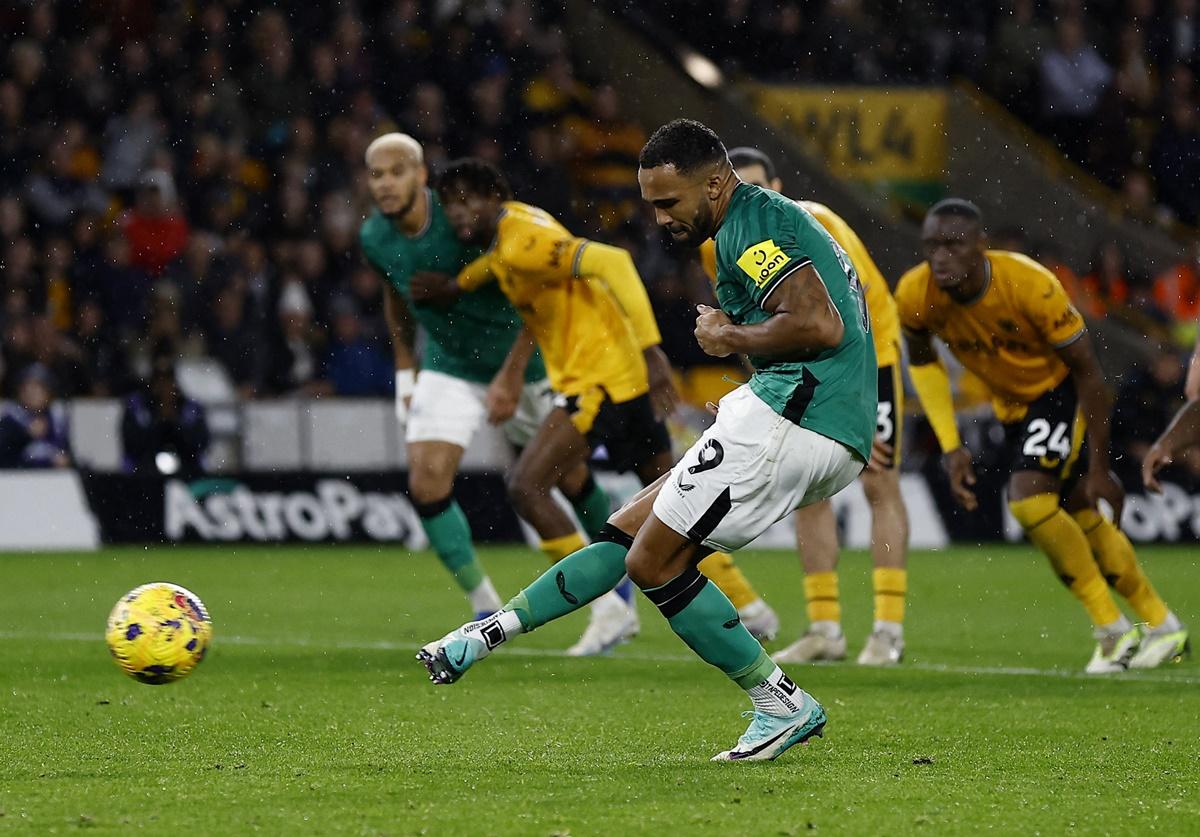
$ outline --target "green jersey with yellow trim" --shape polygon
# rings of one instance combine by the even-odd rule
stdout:
[[[749,357],[755,371],[750,381],[751,390],[780,415],[801,426],[847,445],[865,460],[869,460],[876,424],[877,402],[877,366],[862,287],[847,256],[816,219],[789,198],[744,182],[736,187],[715,239],[717,271],[716,295],[721,308],[737,325],[762,323],[774,315],[764,308],[772,293],[797,270],[812,265],[844,322],[844,335],[838,346],[804,358]]]

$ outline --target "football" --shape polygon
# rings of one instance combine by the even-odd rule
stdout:
[[[163,581],[140,586],[121,597],[113,609],[107,621],[106,640],[115,662],[127,674],[142,683],[158,685],[174,682],[188,675],[205,656],[211,637],[211,622],[205,606],[195,594],[180,586]]]

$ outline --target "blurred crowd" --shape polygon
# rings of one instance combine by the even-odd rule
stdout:
[[[149,467],[165,449],[195,468],[195,448],[207,439],[202,410],[167,385],[168,369],[191,358],[212,358],[242,398],[387,395],[393,385],[379,278],[360,258],[356,230],[370,208],[362,161],[366,144],[383,130],[404,130],[422,141],[431,170],[458,155],[485,156],[509,173],[519,198],[544,207],[576,232],[626,247],[633,253],[656,306],[667,352],[679,368],[711,363],[692,339],[694,302],[708,300],[707,281],[694,262],[673,251],[638,200],[635,163],[645,129],[625,116],[616,92],[576,67],[560,26],[561,4],[536,0],[387,0],[349,4],[292,0],[265,6],[243,0],[42,2],[0,6],[0,284],[0,398],[15,402],[8,423],[0,427],[0,462],[68,463],[66,421],[47,406],[57,397],[110,396],[126,399],[125,434],[156,439],[148,448],[127,450],[127,468]],[[1195,43],[1178,21],[1196,4],[1179,0],[1109,3],[1111,13],[1132,23],[1101,29],[1102,3],[1051,8],[1018,2],[1004,12],[983,11],[992,4],[906,3],[900,26],[881,24],[899,0],[805,3],[715,2],[664,2],[654,7],[723,60],[769,77],[831,81],[925,81],[961,72],[983,76],[1007,103],[1043,102],[1030,111],[1060,116],[1045,82],[1060,11],[1100,47],[1097,59],[1115,67],[1097,102],[1123,101],[1130,89],[1108,42],[1139,41],[1150,76],[1140,125],[1150,125],[1169,103],[1194,105]],[[1196,319],[1200,297],[1200,253],[1159,277],[1133,277],[1119,248],[1107,243],[1091,265],[1063,265],[1049,249],[1037,252],[1093,317],[1120,317],[1149,330]],[[1152,153],[1136,171],[1180,188],[1180,201],[1196,200],[1199,176],[1156,174]],[[1188,209],[1160,187],[1158,197],[1184,219]],[[1020,230],[1011,230],[1009,247],[1030,250]],[[1179,166],[1191,158],[1181,152],[1166,155]],[[1137,141],[1163,143],[1161,130]]]
[[[886,84],[939,83],[958,77],[970,78],[1108,185],[1121,192],[1130,219],[1149,224],[1200,223],[1200,112],[1200,2],[1196,0],[1003,0],[993,3],[971,3],[958,0],[783,0],[670,0],[641,7],[730,69],[772,81]]]

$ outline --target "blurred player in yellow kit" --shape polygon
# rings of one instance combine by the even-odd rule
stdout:
[[[1008,507],[1031,541],[1047,555],[1057,575],[1089,612],[1098,642],[1085,671],[1095,674],[1115,673],[1131,668],[1151,668],[1185,654],[1189,634],[1144,576],[1128,538],[1101,512],[1098,501],[1106,500],[1118,522],[1125,492],[1109,470],[1111,394],[1101,373],[1085,323],[1056,278],[1042,266],[1020,254],[987,249],[980,210],[967,200],[949,198],[931,207],[922,227],[922,248],[926,261],[907,272],[896,287],[896,299],[908,345],[911,379],[940,444],[955,499],[969,511],[977,507],[971,454],[959,439],[948,376],[931,339],[940,338],[960,362],[990,387],[995,414],[1004,427],[1011,473],[1008,484]],[[1126,599],[1146,629],[1135,627],[1114,602],[1109,585]]]
[[[874,602],[874,628],[856,661],[863,665],[887,665],[899,662],[904,651],[903,624],[907,578],[908,517],[899,484],[899,450],[903,412],[903,391],[900,366],[900,331],[896,305],[886,283],[860,239],[844,220],[826,206],[812,201],[798,201],[846,252],[864,290],[879,371],[876,437],[871,460],[860,478],[872,512],[872,543]],[[829,499],[797,510],[793,515],[804,571],[809,629],[797,641],[771,656],[779,663],[845,659],[848,644],[842,631],[837,569],[838,559],[837,524]],[[728,155],[739,177],[746,182],[782,193],[783,185],[770,158],[756,148],[732,148]],[[710,278],[715,279],[715,243],[710,240],[701,247],[701,261]]]
[[[513,507],[539,533],[543,549],[554,562],[586,546],[571,520],[549,493],[565,473],[601,448],[616,471],[632,470],[646,486],[668,473],[674,462],[664,417],[677,403],[669,362],[659,346],[661,338],[645,289],[628,251],[574,236],[544,210],[515,201],[504,175],[483,160],[467,159],[451,163],[438,180],[438,193],[461,241],[491,245],[487,252],[462,270],[452,287],[434,287],[431,276],[414,285],[414,294],[434,293],[442,298],[473,291],[495,280],[524,319],[526,329],[488,390],[489,419],[503,422],[517,403],[525,367],[537,341],[556,395],[555,407],[518,458],[508,480]],[[709,556],[699,567],[730,597],[747,629],[767,640],[778,631],[778,618],[752,588],[727,554]],[[591,626],[571,652],[579,655],[602,654],[638,631],[633,604],[608,595],[594,605]]]

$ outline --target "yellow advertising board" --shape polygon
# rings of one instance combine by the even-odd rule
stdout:
[[[937,88],[830,88],[778,85],[753,85],[748,90],[760,115],[801,139],[838,177],[879,184],[935,186],[942,181],[946,157],[945,140],[946,94]]]

